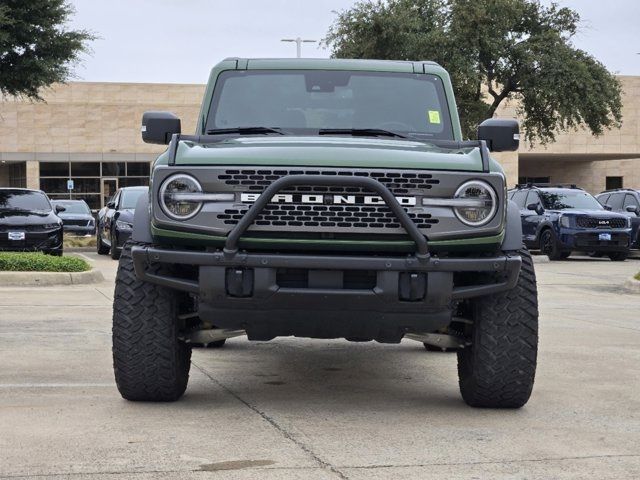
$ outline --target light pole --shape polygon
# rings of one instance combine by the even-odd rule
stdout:
[[[318,40],[303,39],[300,37],[298,37],[294,39],[281,39],[282,42],[292,42],[296,43],[296,48],[297,58],[301,58],[301,49],[302,43],[316,43],[317,41]]]

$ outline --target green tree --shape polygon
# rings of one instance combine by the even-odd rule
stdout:
[[[529,140],[544,143],[554,140],[557,132],[585,126],[595,135],[602,134],[604,130],[621,125],[621,87],[616,77],[591,55],[573,46],[572,38],[578,30],[580,19],[575,11],[555,5],[545,7],[536,0],[369,0],[356,3],[352,8],[339,12],[324,41],[330,48],[333,56],[339,58],[357,58],[435,60],[449,71],[456,94],[463,130],[467,136],[473,137],[479,121],[493,116],[499,106],[508,99],[515,99],[525,134]]]
[[[74,11],[72,6],[64,0],[0,0],[0,93],[4,96],[8,95],[24,97],[34,100],[42,100],[39,93],[42,88],[57,82],[63,82],[72,76],[72,66],[77,62],[81,53],[87,51],[88,42],[95,38],[92,34],[84,30],[71,30],[67,28],[67,22]]]

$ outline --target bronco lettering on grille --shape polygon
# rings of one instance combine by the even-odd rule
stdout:
[[[370,195],[339,195],[317,194],[277,194],[271,199],[272,203],[321,204],[333,204],[338,205],[342,204],[351,205],[385,205],[384,201],[380,196]],[[396,199],[400,205],[407,206],[416,206],[417,202],[416,197],[402,196],[397,196]],[[241,202],[246,203],[254,203],[262,195],[257,193],[241,193]]]

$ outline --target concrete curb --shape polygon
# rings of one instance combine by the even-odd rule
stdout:
[[[66,285],[76,285],[98,283],[104,281],[104,277],[101,271],[96,269],[83,272],[0,272],[0,287],[7,286],[43,286]]]
[[[532,259],[534,264],[549,263],[550,263],[548,256],[544,255],[532,255]]]
[[[624,287],[628,292],[633,293],[640,294],[640,281],[639,281],[634,278],[630,278],[632,279],[629,279],[625,282]]]

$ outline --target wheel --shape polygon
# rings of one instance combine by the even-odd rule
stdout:
[[[59,257],[63,255],[63,249],[61,248],[59,249],[46,251],[43,253],[45,253],[52,256],[57,256]]]
[[[187,386],[190,366],[191,350],[188,345],[179,340],[178,306],[180,299],[180,294],[169,289],[140,281],[135,275],[131,252],[131,243],[128,242],[123,249],[117,272],[113,306],[113,357],[115,378],[118,390],[124,399],[135,401],[174,401],[181,397]],[[151,266],[155,274],[161,270],[161,266]]]
[[[553,232],[549,229],[545,229],[540,236],[540,249],[543,254],[547,255],[550,260],[560,260],[568,257],[568,253],[566,257],[563,257],[564,252],[561,251],[558,243]]]
[[[114,235],[112,230],[110,237],[110,243],[111,243],[109,252],[111,257],[113,260],[117,260],[120,258],[121,254],[117,247],[117,243]]]
[[[613,252],[608,254],[610,260],[615,261],[624,261],[628,258],[629,254],[629,252]]]
[[[564,260],[570,257],[571,253],[570,251],[563,251],[561,252],[560,253],[560,259]]]
[[[458,351],[458,367],[459,385],[462,396],[467,404],[474,407],[497,408],[521,408],[528,400],[532,391],[536,368],[538,336],[538,310],[536,277],[531,257],[528,251],[521,250],[522,265],[517,285],[512,290],[472,300],[470,307],[473,320],[468,332],[472,345]]]
[[[109,247],[103,244],[100,233],[98,228],[96,235],[97,239],[96,243],[97,251],[98,255],[104,255],[108,253],[109,251]]]

